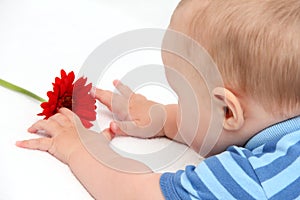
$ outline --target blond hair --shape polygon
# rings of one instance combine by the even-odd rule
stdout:
[[[245,95],[249,95],[262,104],[266,110],[273,113],[288,114],[300,108],[300,0],[211,0],[204,6],[202,6],[194,17],[190,29],[191,38],[193,38],[206,48],[218,66],[221,73],[224,79],[225,86]]]

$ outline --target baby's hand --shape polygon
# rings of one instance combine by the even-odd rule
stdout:
[[[117,94],[106,90],[96,89],[95,93],[95,97],[109,109],[118,119],[113,121],[110,124],[110,128],[113,133],[117,135],[128,135],[136,137],[147,138],[155,137],[164,135],[163,129],[166,117],[166,114],[164,105],[149,100],[144,96],[139,94],[135,94],[130,88],[123,84],[119,81],[112,82],[120,94]]]
[[[48,137],[44,137],[40,138],[27,140],[23,141],[19,141],[15,144],[19,147],[36,150],[39,150],[48,152],[61,161],[66,164],[68,164],[71,156],[73,154],[75,155],[77,151],[83,150],[83,146],[80,140],[79,133],[83,135],[87,134],[91,131],[83,127],[79,118],[73,112],[66,108],[61,108],[58,113],[46,120],[40,120],[33,124],[28,130],[31,133],[37,133],[42,130],[43,130]]]

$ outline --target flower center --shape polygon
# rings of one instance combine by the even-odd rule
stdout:
[[[67,108],[71,110],[72,110],[72,96],[67,96],[67,95],[63,97],[59,100],[59,106],[60,108],[63,107]]]

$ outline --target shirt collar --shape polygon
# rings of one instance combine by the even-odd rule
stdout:
[[[293,118],[277,123],[263,130],[257,134],[253,137],[246,143],[245,148],[252,150],[270,141],[279,139],[285,135],[295,131],[300,130],[300,116],[298,116]]]

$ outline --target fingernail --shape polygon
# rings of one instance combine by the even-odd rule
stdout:
[[[31,133],[34,132],[32,130],[32,126],[28,128],[27,131]]]
[[[115,86],[119,83],[119,79],[118,81],[117,79],[113,81],[113,85]]]
[[[16,141],[15,144],[16,146],[21,147],[22,142],[20,141]]]
[[[32,126],[30,127],[26,130],[30,133],[34,133],[34,134],[39,130],[37,130],[33,127]]]

